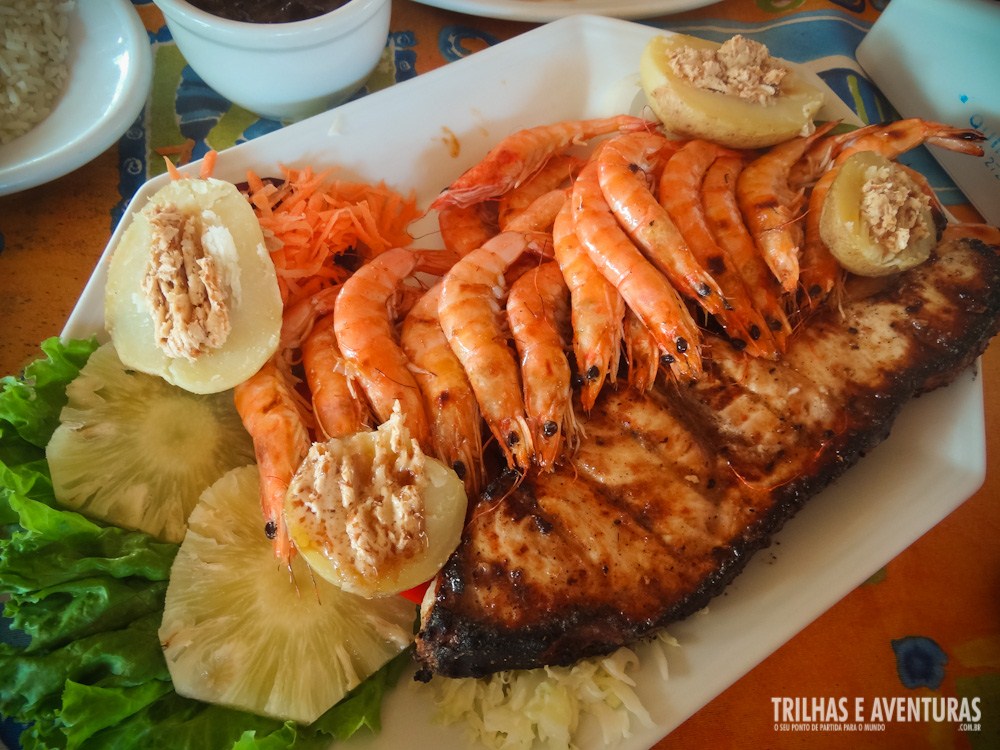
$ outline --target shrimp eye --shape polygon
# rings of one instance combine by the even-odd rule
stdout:
[[[682,337],[678,337],[675,342],[676,348],[678,352],[682,354],[686,352],[688,348],[688,342]]]
[[[264,532],[267,539],[272,540],[276,538],[277,532],[277,525],[275,521],[270,520],[265,523]]]
[[[699,296],[704,297],[709,296],[711,292],[711,288],[705,283],[700,283],[697,288],[697,292]]]
[[[584,380],[582,376],[578,374],[574,374],[572,377],[572,382],[574,386],[579,386],[583,384]]]
[[[761,330],[756,324],[752,324],[749,331],[751,338],[755,341],[759,340],[761,334]]]
[[[675,357],[671,354],[665,353],[661,355],[660,360],[661,364],[665,366],[669,366],[675,362]]]
[[[773,331],[782,331],[783,325],[781,321],[774,319],[768,321],[769,328]]]
[[[586,372],[586,378],[591,381],[595,380],[600,376],[600,371],[597,365],[592,365]]]
[[[520,439],[518,433],[512,431],[512,432],[508,433],[507,440],[507,444],[512,447],[518,443]]]
[[[464,480],[466,472],[466,468],[464,462],[460,460],[453,461],[452,467],[456,474],[459,478]]]
[[[741,339],[731,339],[731,343],[737,351],[742,351],[747,347],[747,342]]]
[[[543,428],[543,435],[546,437],[551,437],[555,435],[558,431],[558,425],[555,421],[549,420],[544,423]]]

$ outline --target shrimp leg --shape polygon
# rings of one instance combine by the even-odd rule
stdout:
[[[470,498],[477,497],[482,488],[484,472],[481,435],[481,417],[476,398],[462,365],[451,349],[440,323],[438,309],[442,286],[439,281],[420,297],[403,320],[400,335],[401,346],[412,364],[413,374],[421,389],[431,426],[431,436],[437,457],[452,467],[463,481]]]
[[[602,273],[618,290],[627,304],[656,338],[662,360],[677,378],[694,379],[701,373],[700,332],[679,295],[667,279],[648,261],[620,227],[605,199],[598,178],[598,163],[592,160],[581,172],[574,184],[572,206],[576,232],[591,259]]]
[[[504,273],[522,254],[538,249],[524,234],[504,231],[458,261],[443,277],[438,310],[441,325],[451,348],[465,369],[485,420],[505,456],[508,466],[526,471],[530,465],[533,449],[531,431],[527,422],[517,361],[508,343],[502,311],[508,293]]]
[[[573,411],[571,373],[567,358],[563,332],[570,324],[570,296],[557,262],[547,262],[527,272],[511,285],[506,308],[511,332],[520,358],[521,374],[527,419],[532,432],[535,463],[544,470],[551,470],[560,456],[564,442],[569,448],[577,444],[577,426]]]
[[[573,348],[578,374],[581,381],[581,401],[587,413],[591,410],[606,379],[615,382],[620,359],[623,317],[625,313],[625,303],[617,289],[603,276],[580,243],[575,231],[571,202],[566,201],[556,218],[553,228],[554,254],[571,295],[571,317],[573,332]]]

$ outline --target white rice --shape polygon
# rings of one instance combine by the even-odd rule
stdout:
[[[69,49],[67,33],[70,12],[76,0],[0,0],[0,144],[7,143],[29,131],[50,113],[62,92],[68,77],[66,61]]]

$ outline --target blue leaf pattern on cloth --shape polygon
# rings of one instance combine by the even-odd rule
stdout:
[[[937,689],[941,684],[945,675],[945,666],[948,662],[948,656],[933,639],[923,636],[909,636],[892,640],[891,644],[896,657],[897,672],[903,685],[911,689],[923,687]]]

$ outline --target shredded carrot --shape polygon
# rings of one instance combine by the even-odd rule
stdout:
[[[337,261],[346,255],[357,256],[359,261],[365,261],[391,248],[411,244],[412,238],[407,231],[408,225],[420,215],[414,197],[405,197],[381,183],[370,184],[331,180],[329,172],[314,172],[311,168],[297,169],[282,167],[285,179],[279,184],[262,178],[252,171],[247,173],[248,199],[257,215],[278,275],[279,285],[286,307],[327,287],[341,283],[349,276],[351,270]]]
[[[198,178],[207,179],[212,176],[217,161],[218,153],[214,150],[210,150],[204,155]],[[182,179],[186,176],[181,174],[176,166],[167,154],[161,154],[164,159],[166,170],[172,180]]]
[[[208,151],[204,156],[199,175],[201,179],[207,179],[212,176],[217,159],[218,154],[214,149]]]
[[[172,180],[180,179],[184,177],[178,170],[172,161],[166,156],[163,156],[164,160],[167,171],[170,176]]]

